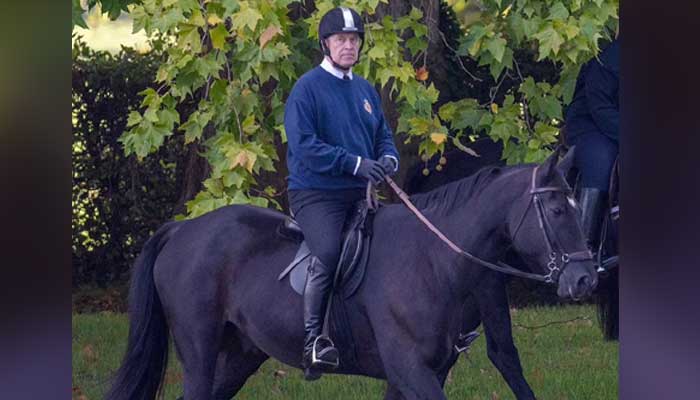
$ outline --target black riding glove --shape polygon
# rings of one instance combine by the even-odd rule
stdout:
[[[397,168],[396,161],[392,158],[387,156],[383,156],[379,159],[379,163],[381,164],[386,176],[393,176],[396,172]]]
[[[378,162],[370,159],[366,159],[362,158],[356,174],[357,175],[366,179],[373,183],[375,185],[377,185],[383,181],[385,177],[385,172],[383,166]]]

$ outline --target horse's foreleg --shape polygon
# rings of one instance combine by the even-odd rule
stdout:
[[[478,300],[482,319],[487,340],[487,352],[490,360],[499,371],[515,395],[518,400],[526,400],[535,399],[534,393],[524,377],[517,349],[514,344],[512,333],[508,303],[504,283],[500,281],[493,284],[480,286],[479,293],[475,296]]]
[[[399,329],[388,329],[382,331],[384,337],[376,337],[384,370],[389,386],[385,395],[385,399],[420,400],[446,400],[441,381],[437,373],[429,367],[423,358],[419,348],[420,344],[412,342],[408,337],[401,338],[389,332],[397,332]]]

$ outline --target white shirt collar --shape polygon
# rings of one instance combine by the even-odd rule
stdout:
[[[320,65],[323,69],[339,79],[343,79],[343,78],[346,73],[343,71],[333,66],[331,62],[327,59],[329,58],[324,57],[322,62]],[[348,76],[352,81],[353,77],[352,70],[350,69],[347,73]]]

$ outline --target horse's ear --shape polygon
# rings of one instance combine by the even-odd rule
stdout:
[[[575,146],[571,146],[566,153],[562,159],[558,162],[557,167],[562,176],[567,177],[569,170],[573,167],[574,163],[574,152]]]
[[[552,177],[554,173],[556,173],[557,166],[559,158],[559,155],[561,151],[561,147],[559,145],[554,151],[545,161],[540,167],[540,173],[539,171],[540,176],[544,178],[548,178]]]

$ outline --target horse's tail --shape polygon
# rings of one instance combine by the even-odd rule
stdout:
[[[170,222],[161,227],[147,242],[134,264],[129,295],[129,310],[130,322],[127,349],[121,365],[113,379],[111,387],[105,398],[109,400],[149,400],[154,399],[160,388],[167,367],[169,334],[164,312],[155,286],[153,272],[157,256],[173,232],[177,222]]]
[[[619,340],[619,305],[618,301],[619,287],[619,268],[615,268],[611,271],[609,276],[601,281],[601,286],[599,289],[596,303],[597,303],[598,318],[605,340]]]

